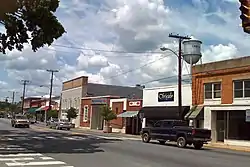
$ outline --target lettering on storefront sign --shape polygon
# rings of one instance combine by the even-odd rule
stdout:
[[[246,112],[246,120],[244,121],[249,122],[250,122],[250,109],[247,109]]]
[[[139,101],[130,101],[129,104],[129,106],[132,106],[130,107],[135,106],[140,106],[141,104],[141,102]]]
[[[92,104],[107,104],[107,99],[102,98],[100,99],[92,99]]]
[[[168,91],[166,92],[159,92],[158,95],[158,102],[165,102],[174,101],[174,91]]]

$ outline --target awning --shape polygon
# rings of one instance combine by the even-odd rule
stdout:
[[[188,106],[182,106],[182,110],[181,113],[179,113],[178,108],[178,106],[155,106],[153,107],[143,107],[139,112],[140,118],[160,119],[184,119],[184,117],[188,112],[190,109],[190,107]]]
[[[49,106],[41,106],[41,107],[35,110],[36,111],[47,111],[49,108]]]
[[[199,115],[200,116],[202,117],[202,115],[204,115],[202,111],[204,108],[204,106],[202,105],[196,105],[198,106],[193,106],[190,110],[185,116],[185,119],[190,119],[188,120],[197,119]]]
[[[35,113],[38,108],[39,107],[31,107],[33,108],[29,108],[27,111],[27,113]]]
[[[119,117],[123,117],[124,118],[133,117],[137,116],[137,115],[139,111],[127,111],[122,113],[116,116]]]

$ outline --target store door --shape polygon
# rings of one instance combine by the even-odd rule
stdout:
[[[224,126],[224,120],[217,120],[217,141],[220,142],[224,142],[225,127]]]

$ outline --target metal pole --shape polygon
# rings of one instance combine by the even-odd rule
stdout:
[[[182,110],[182,69],[181,58],[182,60],[181,53],[181,44],[182,40],[183,39],[179,38],[179,49],[178,64],[178,109],[179,117],[181,116]]]

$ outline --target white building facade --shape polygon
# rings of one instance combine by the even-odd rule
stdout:
[[[161,119],[160,117],[162,117],[162,119],[167,119],[168,116],[165,115],[167,115],[177,111],[178,109],[178,85],[172,85],[168,86],[148,88],[143,89],[143,98],[142,113],[144,108],[152,108],[149,110],[152,110],[150,114],[151,116],[156,118]],[[188,106],[188,112],[192,104],[192,93],[191,84],[183,84],[182,87],[182,106]],[[150,118],[146,118],[146,116],[140,116],[143,117],[142,127],[146,127]],[[160,114],[165,113],[162,115]],[[154,115],[155,112],[155,116]]]

